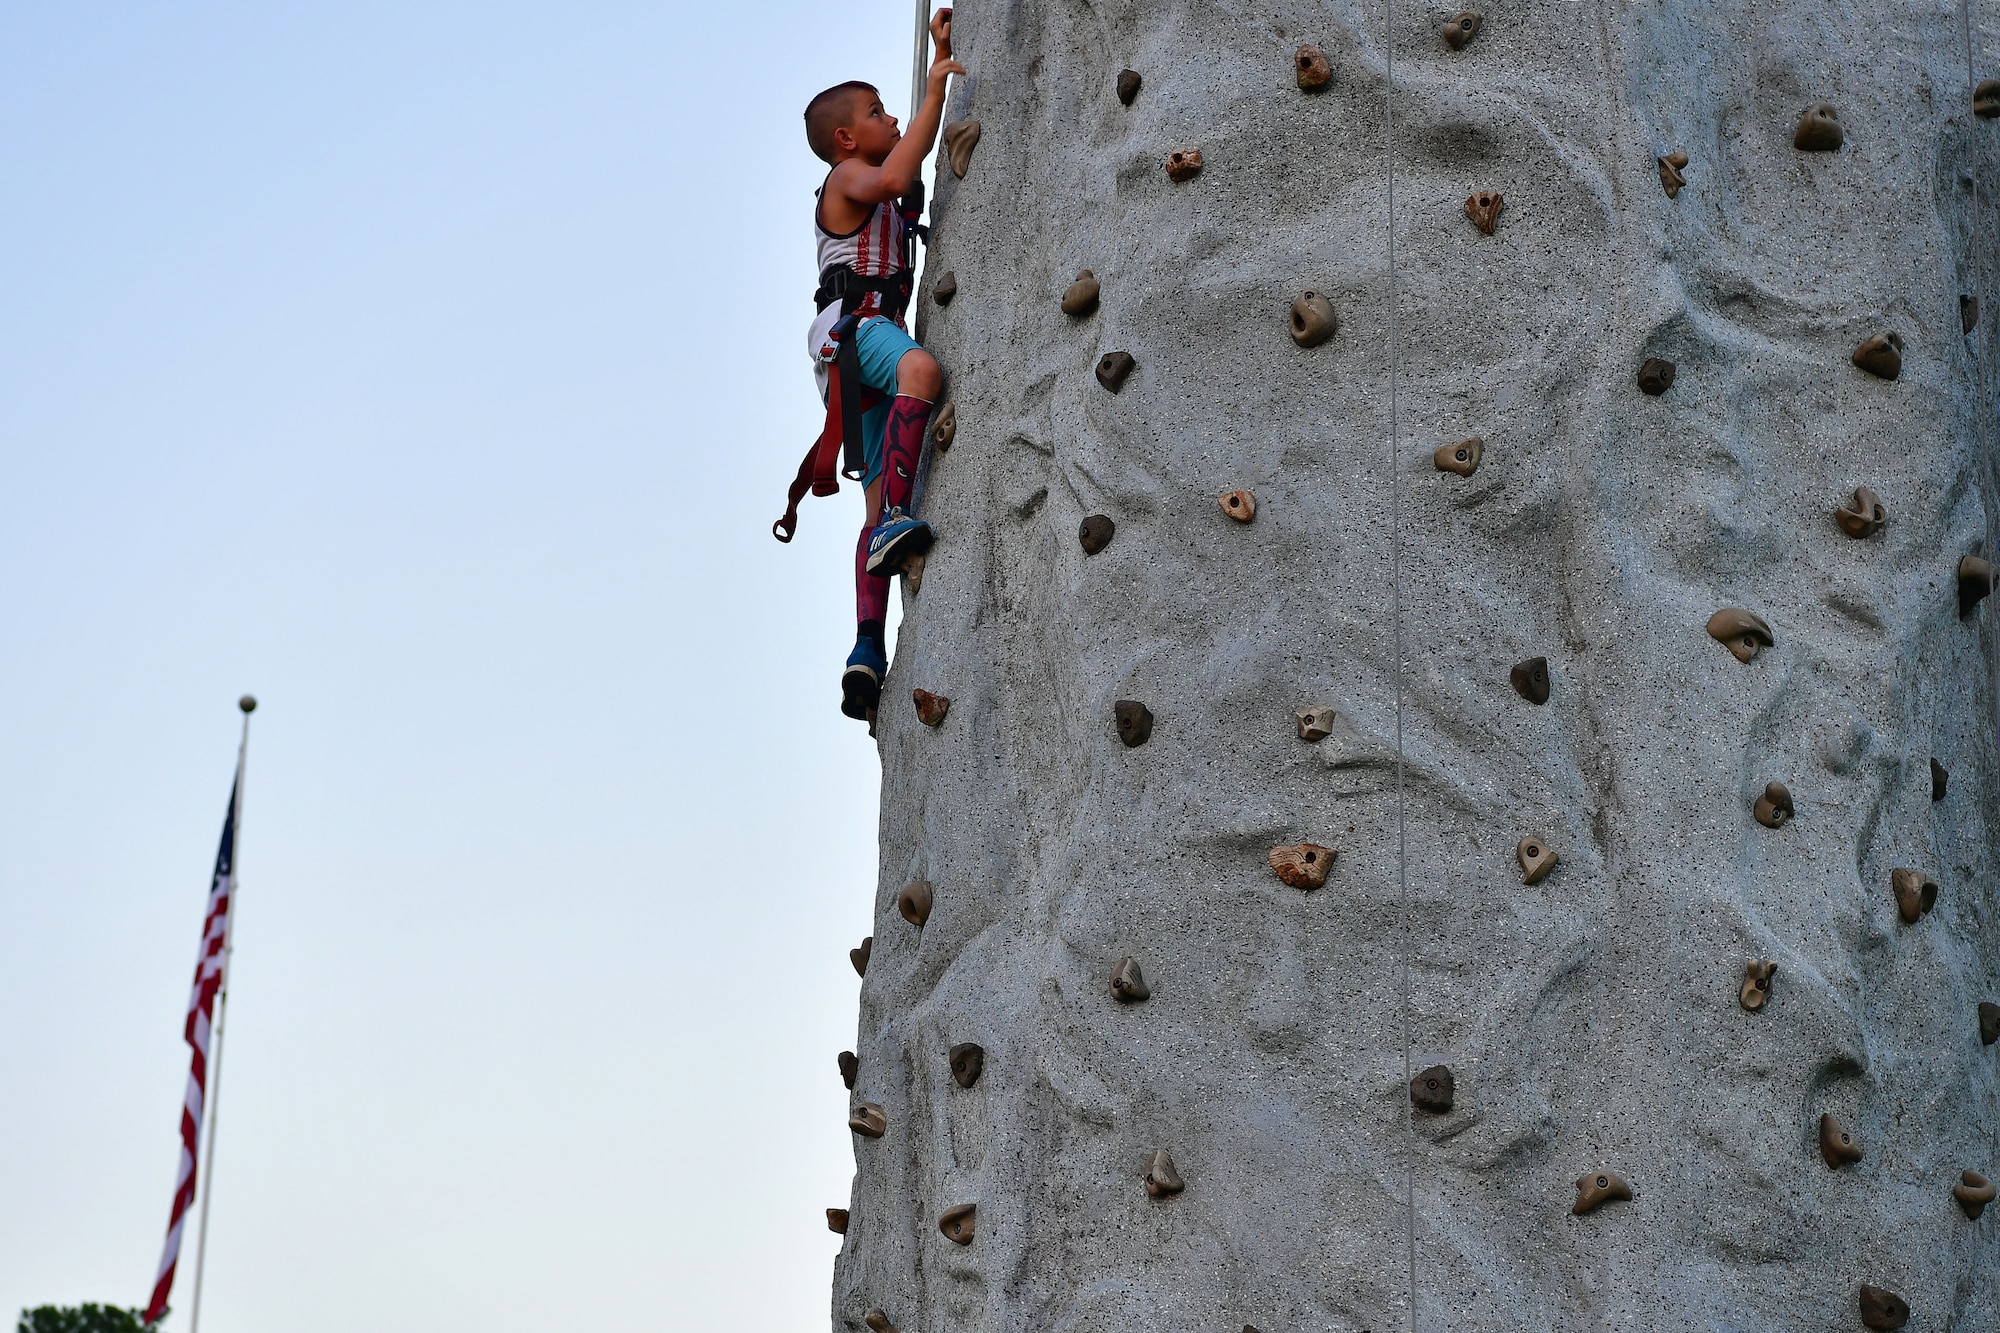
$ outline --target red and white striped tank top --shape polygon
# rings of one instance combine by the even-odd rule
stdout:
[[[819,204],[814,209],[814,226],[818,255],[818,272],[823,274],[831,265],[846,263],[861,277],[881,277],[898,273],[905,267],[903,250],[902,223],[892,201],[877,205],[862,225],[849,233],[835,236],[824,228]],[[882,313],[879,293],[866,294],[858,313],[869,315]]]

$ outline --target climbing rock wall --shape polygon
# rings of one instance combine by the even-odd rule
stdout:
[[[2000,1328],[2000,1252],[1962,1170],[2000,1174],[2000,1049],[1983,1045],[1978,1004],[1996,997],[1994,603],[1959,614],[1960,558],[1989,555],[1980,352],[1992,353],[1994,213],[1975,219],[1972,187],[2000,188],[2000,121],[1974,117],[1956,8],[1943,4],[1524,0],[1494,7],[1456,50],[1442,9],[1395,8],[1395,313],[1389,252],[1388,57],[1381,6],[965,0],[956,16],[961,180],[942,164],[918,330],[950,372],[951,447],[929,455],[922,508],[941,536],[905,612],[881,717],[881,865],[856,1034],[854,1185],[832,1296],[833,1327],[1088,1333],[1407,1329],[1446,1329],[1832,1329],[1893,1324],[1900,1296],[1918,1329]],[[1400,875],[1395,549],[1400,555],[1407,890]],[[1292,337],[1293,303],[1310,290],[1331,303],[1339,329],[1310,348]],[[1450,1099],[1413,1107],[1405,1070],[1450,1069]],[[1866,486],[1887,520],[1854,538],[1834,518]],[[1839,149],[1795,147],[1802,116],[1832,105]],[[1896,333],[1897,379],[1854,363],[1864,341]],[[1861,1147],[1858,1161],[1821,1148],[1821,1116]],[[1093,369],[1116,351],[1134,362],[1115,392]],[[1062,305],[1086,268],[1099,300]],[[1985,298],[1968,337],[1960,296]]]

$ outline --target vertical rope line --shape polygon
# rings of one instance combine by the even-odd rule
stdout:
[[[1989,433],[2000,425],[2000,405],[1992,394],[1984,346],[1986,322],[1976,322],[1971,341],[1971,353],[1979,398],[1977,439],[1981,447],[1981,477],[1985,503],[1985,556],[1990,561],[2000,561],[2000,468],[2000,443]],[[1977,118],[1972,111],[1976,80],[1976,57],[1970,13],[1971,0],[1960,0],[1966,67],[1966,100],[1960,112],[1967,117],[1968,173],[1972,180],[1971,285],[1976,300],[1992,297],[1982,277],[1982,257],[1985,252],[1983,219],[1984,203],[1980,185],[1982,155]],[[2000,745],[2000,630],[1993,631],[1989,683],[1994,709],[1996,747]],[[1986,319],[2000,317],[1991,299],[1986,299]]]

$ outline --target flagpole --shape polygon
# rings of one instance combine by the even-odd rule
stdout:
[[[207,1122],[207,1141],[199,1173],[201,1204],[190,1326],[190,1333],[198,1333],[210,1203],[214,1185],[214,1153],[220,1089],[229,974],[237,909],[239,904],[243,790],[250,716],[258,704],[254,696],[245,694],[238,702],[243,718],[231,821],[233,829],[230,862],[230,895],[228,936],[224,944],[213,1036],[215,1061],[203,1107]]]

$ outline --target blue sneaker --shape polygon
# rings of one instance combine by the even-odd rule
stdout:
[[[842,697],[841,711],[844,715],[857,720],[870,721],[879,704],[882,682],[888,668],[885,657],[872,638],[861,635],[848,659],[841,679]]]
[[[935,539],[932,529],[926,522],[911,517],[898,507],[888,509],[870,535],[866,571],[871,574],[892,575],[900,571],[906,561],[931,549]]]

